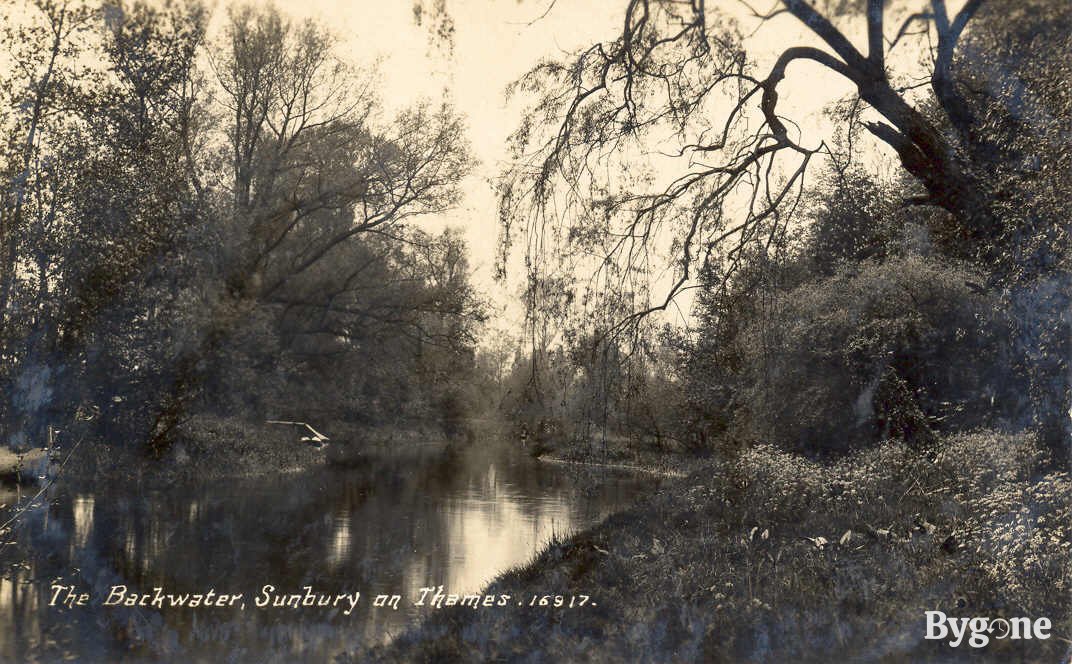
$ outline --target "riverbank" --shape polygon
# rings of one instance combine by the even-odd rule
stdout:
[[[543,455],[537,458],[540,462],[597,469],[603,469],[628,472],[643,473],[669,478],[677,478],[686,476],[686,471],[671,468],[667,468],[656,464],[650,465],[639,465],[624,463],[607,463],[599,461],[576,461],[549,455]]]
[[[543,462],[584,465],[636,472],[644,472],[666,477],[684,477],[711,460],[691,454],[667,445],[661,446],[625,436],[608,436],[582,441],[561,442],[541,451],[536,457]]]
[[[1029,437],[982,433],[943,441],[941,451],[929,453],[891,444],[827,466],[768,448],[751,449],[732,462],[712,463],[664,486],[655,496],[585,532],[552,543],[530,564],[502,575],[484,591],[489,594],[591,596],[592,604],[583,608],[513,607],[484,612],[465,607],[446,608],[385,648],[353,655],[353,661],[682,661],[945,661],[963,658],[991,661],[1056,661],[1067,654],[1072,627],[1068,597],[1072,582],[1072,486],[1067,473],[1046,470],[1043,454]],[[924,610],[941,610],[951,616],[1046,617],[1052,622],[1052,639],[1026,641],[994,640],[983,650],[924,639]]]
[[[450,438],[432,426],[412,425],[404,428],[396,426],[361,426],[343,422],[314,422],[310,431],[303,423],[288,422],[280,424],[208,415],[199,415],[190,418],[179,427],[174,441],[162,458],[150,461],[137,450],[111,445],[81,445],[76,458],[65,472],[67,479],[78,481],[104,481],[134,477],[149,485],[164,485],[177,482],[210,481],[231,478],[267,477],[304,472],[322,466],[354,467],[384,455],[396,458],[401,454],[427,455],[430,451],[443,451],[464,441],[458,437]]]

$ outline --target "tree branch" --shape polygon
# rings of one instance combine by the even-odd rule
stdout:
[[[850,67],[860,72],[866,72],[869,68],[868,61],[834,25],[804,0],[784,0],[784,4],[789,11],[832,48],[837,55]]]
[[[885,66],[884,59],[884,48],[885,48],[883,27],[884,11],[884,0],[868,0],[866,18],[868,29],[868,59],[872,66],[882,72]]]
[[[788,65],[795,60],[806,59],[814,61],[855,82],[857,77],[844,63],[828,53],[819,49],[811,47],[792,47],[783,52],[773,66],[769,74],[762,84],[763,91],[761,106],[763,113],[775,136],[782,140],[786,140],[787,132],[785,126],[777,116],[776,107],[778,96],[776,88],[779,82],[784,79]]]

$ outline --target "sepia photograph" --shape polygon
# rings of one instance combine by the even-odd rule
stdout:
[[[0,0],[0,663],[195,663],[989,663],[1072,664],[1072,5],[1066,0]]]

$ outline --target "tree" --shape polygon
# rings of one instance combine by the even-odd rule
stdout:
[[[76,2],[32,2],[10,28],[8,44],[19,64],[7,82],[6,108],[13,110],[12,152],[5,154],[7,166],[19,171],[4,190],[3,233],[10,263],[3,273],[4,348],[8,355],[5,369],[14,382],[3,408],[7,432],[13,439],[40,440],[48,412],[69,408],[88,392],[105,405],[158,364],[136,359],[130,338],[115,344],[126,334],[144,340],[148,329],[159,331],[160,320],[151,313],[169,297],[158,276],[167,273],[168,253],[181,244],[192,218],[184,147],[191,134],[193,61],[203,35],[204,11],[195,3],[176,3],[159,10],[142,3],[107,3],[102,7]],[[144,277],[151,285],[141,298],[119,296]],[[49,398],[27,400],[31,383]],[[104,395],[87,388],[93,377],[110,377],[96,386]],[[144,373],[116,371],[125,364]],[[114,336],[102,327],[107,320]]]
[[[7,139],[3,145],[2,159],[5,183],[0,209],[0,326],[6,334],[10,303],[18,276],[19,248],[27,233],[36,193],[48,190],[51,183],[46,137],[63,102],[63,91],[73,85],[76,76],[74,63],[81,47],[80,38],[93,14],[88,5],[72,2],[49,2],[42,0],[31,3],[27,18],[5,26],[3,40],[11,49],[11,58],[16,64],[9,77],[5,77],[3,91]],[[50,214],[46,209],[39,211],[38,220]]]
[[[596,254],[597,265],[617,264],[624,275],[652,260],[662,267],[658,249],[671,251],[673,275],[670,297],[686,286],[700,263],[713,254],[731,262],[747,242],[775,234],[788,220],[802,190],[808,165],[820,157],[842,157],[837,146],[819,137],[800,136],[778,86],[806,65],[829,71],[852,85],[853,96],[844,106],[848,133],[862,127],[893,153],[923,191],[909,202],[940,207],[945,213],[929,216],[939,238],[950,238],[949,253],[974,258],[993,256],[1001,232],[984,170],[974,159],[980,125],[975,105],[965,96],[965,82],[957,78],[957,49],[984,2],[971,0],[952,12],[944,0],[934,0],[926,11],[908,13],[888,8],[883,0],[869,0],[862,17],[834,2],[827,13],[802,0],[787,0],[770,13],[755,12],[742,2],[747,19],[763,25],[783,15],[795,18],[822,44],[790,46],[762,68],[746,51],[748,40],[731,14],[700,2],[633,0],[626,3],[621,33],[612,41],[597,43],[565,61],[543,61],[519,82],[518,89],[538,96],[512,139],[516,162],[503,179],[500,192],[505,242],[511,242],[514,221],[520,217],[529,236],[541,236],[543,247]],[[921,83],[894,72],[896,47],[912,36],[934,38],[926,81],[931,96],[920,97]],[[866,33],[866,50],[860,51],[850,39],[854,25]],[[653,164],[647,154],[653,149],[672,155]],[[671,231],[672,244],[659,246],[660,232]],[[673,171],[671,178],[660,178],[657,171]],[[651,309],[668,307],[669,298]],[[900,26],[886,25],[895,16]]]
[[[213,61],[229,120],[227,132],[233,201],[230,209],[241,231],[238,239],[240,255],[231,272],[242,281],[240,290],[254,298],[270,296],[346,243],[365,233],[386,231],[412,217],[443,212],[457,201],[459,180],[468,172],[470,158],[463,136],[463,124],[448,105],[435,108],[425,103],[404,111],[385,127],[375,126],[378,101],[372,93],[373,74],[351,67],[333,55],[334,38],[325,28],[310,20],[294,25],[274,9],[241,4],[230,11],[223,46]]]
[[[810,192],[829,193],[806,186],[806,175],[824,161],[850,189],[864,138],[893,155],[907,182],[902,204],[913,207],[940,257],[972,264],[986,276],[972,286],[1007,295],[1001,305],[1018,311],[1013,334],[1023,361],[1017,377],[1032,376],[1032,402],[1022,424],[1047,429],[1052,448],[1062,457],[1069,449],[1068,319],[1061,312],[1067,289],[1070,228],[1066,206],[1072,182],[1065,176],[1068,102],[1056,79],[1066,76],[1068,5],[1053,2],[1003,3],[989,13],[981,0],[958,4],[932,0],[921,10],[880,0],[817,3],[789,0],[764,13],[741,1],[735,11],[699,2],[628,0],[618,35],[565,58],[541,62],[514,87],[533,102],[512,138],[514,163],[504,174],[499,188],[504,255],[521,232],[531,284],[577,266],[612,278],[618,291],[639,294],[636,306],[603,334],[610,337],[667,308],[706,269],[700,288],[722,291],[741,266],[775,258],[791,224],[804,221],[800,206]],[[836,126],[833,134],[808,132],[793,114],[786,81],[809,69],[846,84],[848,97],[835,98],[826,119]],[[818,260],[864,257],[900,232],[866,209],[853,220],[834,209],[831,217],[869,225],[857,256],[851,256],[852,240],[828,224],[815,237],[833,243],[814,254]],[[769,58],[752,50],[751,37],[787,18],[801,27],[808,40],[777,49]],[[665,296],[646,302],[645,286],[660,282]],[[903,50],[913,40],[923,55],[917,64]],[[588,286],[604,287],[605,280],[591,277]],[[529,302],[533,315],[541,315],[539,303]]]
[[[5,184],[0,192],[0,374],[5,400],[0,406],[6,438],[30,442],[46,422],[93,418],[98,436],[131,442],[161,454],[182,419],[217,396],[227,367],[252,380],[266,377],[263,351],[276,350],[287,369],[308,374],[282,386],[313,385],[342,354],[347,363],[371,356],[374,345],[400,357],[399,382],[418,380],[422,347],[444,346],[433,375],[464,364],[483,308],[470,285],[464,246],[456,235],[429,236],[409,228],[407,222],[451,208],[471,164],[462,122],[450,106],[421,103],[384,120],[375,93],[374,72],[344,62],[336,53],[334,36],[316,21],[293,22],[272,8],[240,4],[230,10],[219,41],[206,41],[209,12],[196,0],[158,4],[135,0],[110,0],[99,6],[71,0],[26,0],[3,35],[16,67],[3,79],[0,124],[7,130],[0,157]],[[223,362],[227,351],[240,351],[235,362]],[[359,374],[360,364],[349,364],[349,375]]]
[[[336,320],[351,284],[363,276],[360,255],[370,247],[362,241],[373,235],[405,242],[405,221],[445,211],[457,202],[460,180],[468,173],[471,161],[461,120],[449,106],[423,103],[399,113],[391,122],[380,123],[370,73],[358,70],[334,56],[334,37],[315,21],[292,23],[275,9],[246,4],[231,8],[221,44],[211,55],[225,117],[226,171],[216,175],[231,195],[217,202],[220,225],[218,254],[211,259],[217,289],[205,303],[201,340],[180,357],[174,383],[161,404],[150,437],[150,449],[161,450],[209,377],[210,370],[235,331],[269,317],[291,328],[296,310],[312,320]],[[318,280],[330,282],[333,296],[325,298],[310,289]],[[323,330],[341,331],[347,324],[337,322]]]

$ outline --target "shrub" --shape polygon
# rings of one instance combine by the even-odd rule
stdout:
[[[831,277],[799,286],[783,296],[774,297],[735,338],[736,349],[743,359],[738,383],[749,412],[747,429],[755,438],[806,453],[840,452],[888,438],[924,443],[932,439],[932,432],[985,423],[1001,407],[996,388],[1003,373],[1003,324],[991,299],[977,292],[981,277],[966,268],[949,266],[923,257],[897,257],[880,263],[870,262],[847,266]]]

